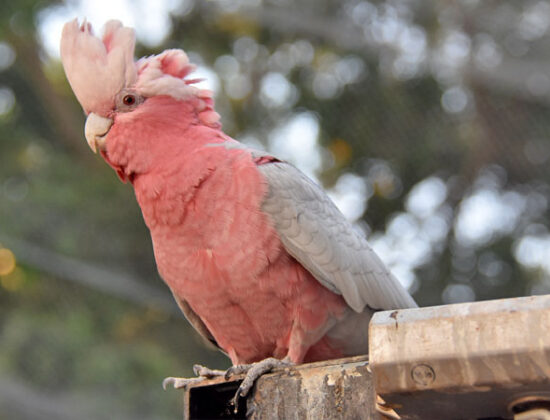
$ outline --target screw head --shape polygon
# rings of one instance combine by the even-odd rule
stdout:
[[[429,364],[421,363],[423,364],[418,364],[414,366],[411,370],[411,377],[416,384],[423,387],[427,387],[431,385],[435,381],[436,375],[434,370]]]

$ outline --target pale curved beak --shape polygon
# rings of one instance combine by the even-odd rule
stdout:
[[[105,138],[109,130],[113,123],[112,119],[103,117],[98,115],[94,113],[90,113],[87,118],[85,125],[85,136],[88,144],[94,153],[96,153],[98,148],[100,150],[105,150]]]

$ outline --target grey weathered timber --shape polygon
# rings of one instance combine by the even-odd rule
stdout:
[[[550,296],[534,296],[522,298],[508,299],[405,310],[378,312],[372,319],[369,331],[369,355],[376,391],[385,402],[388,409],[392,408],[403,419],[441,420],[448,419],[512,418],[515,412],[541,407],[550,408]]]
[[[375,412],[374,393],[366,355],[350,358],[307,364],[277,370],[263,376],[258,380],[248,401],[242,401],[239,412],[235,415],[228,403],[236,390],[241,379],[226,381],[220,378],[205,381],[188,387],[184,394],[185,420],[203,419],[248,418],[258,420],[366,420],[381,418]]]

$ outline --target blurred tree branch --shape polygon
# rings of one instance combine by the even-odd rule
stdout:
[[[37,44],[35,36],[28,36],[28,34],[18,34],[13,31],[6,31],[6,41],[10,43],[15,50],[17,55],[15,67],[10,73],[18,76],[14,83],[9,83],[14,90],[18,99],[26,102],[27,108],[23,106],[23,112],[33,109],[40,113],[46,132],[39,135],[47,137],[73,152],[85,161],[90,161],[90,154],[84,138],[82,126],[84,118],[78,115],[74,106],[68,99],[62,96],[55,90],[45,74],[40,56],[41,49]]]
[[[85,262],[59,254],[50,250],[29,243],[25,241],[0,235],[0,241],[13,250],[20,261],[29,266],[61,279],[79,283],[110,295],[125,299],[146,307],[152,307],[160,311],[181,316],[181,312],[170,294],[149,286],[143,281],[137,281],[130,277],[95,265],[89,262]]]

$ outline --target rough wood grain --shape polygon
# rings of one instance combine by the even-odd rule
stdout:
[[[409,310],[378,312],[372,319],[369,332],[369,354],[376,392],[404,419],[443,419],[510,418],[515,401],[529,397],[534,401],[538,399],[541,405],[550,400],[550,295],[459,304]]]
[[[260,378],[247,402],[247,406],[243,405],[237,415],[233,415],[227,402],[238,386],[238,381],[228,382],[216,379],[194,385],[185,391],[185,419],[190,420],[204,418],[249,418],[255,420],[347,420],[380,419],[375,412],[374,393],[366,355],[351,358],[307,364],[275,371]],[[212,410],[214,404],[221,404],[223,408]]]

